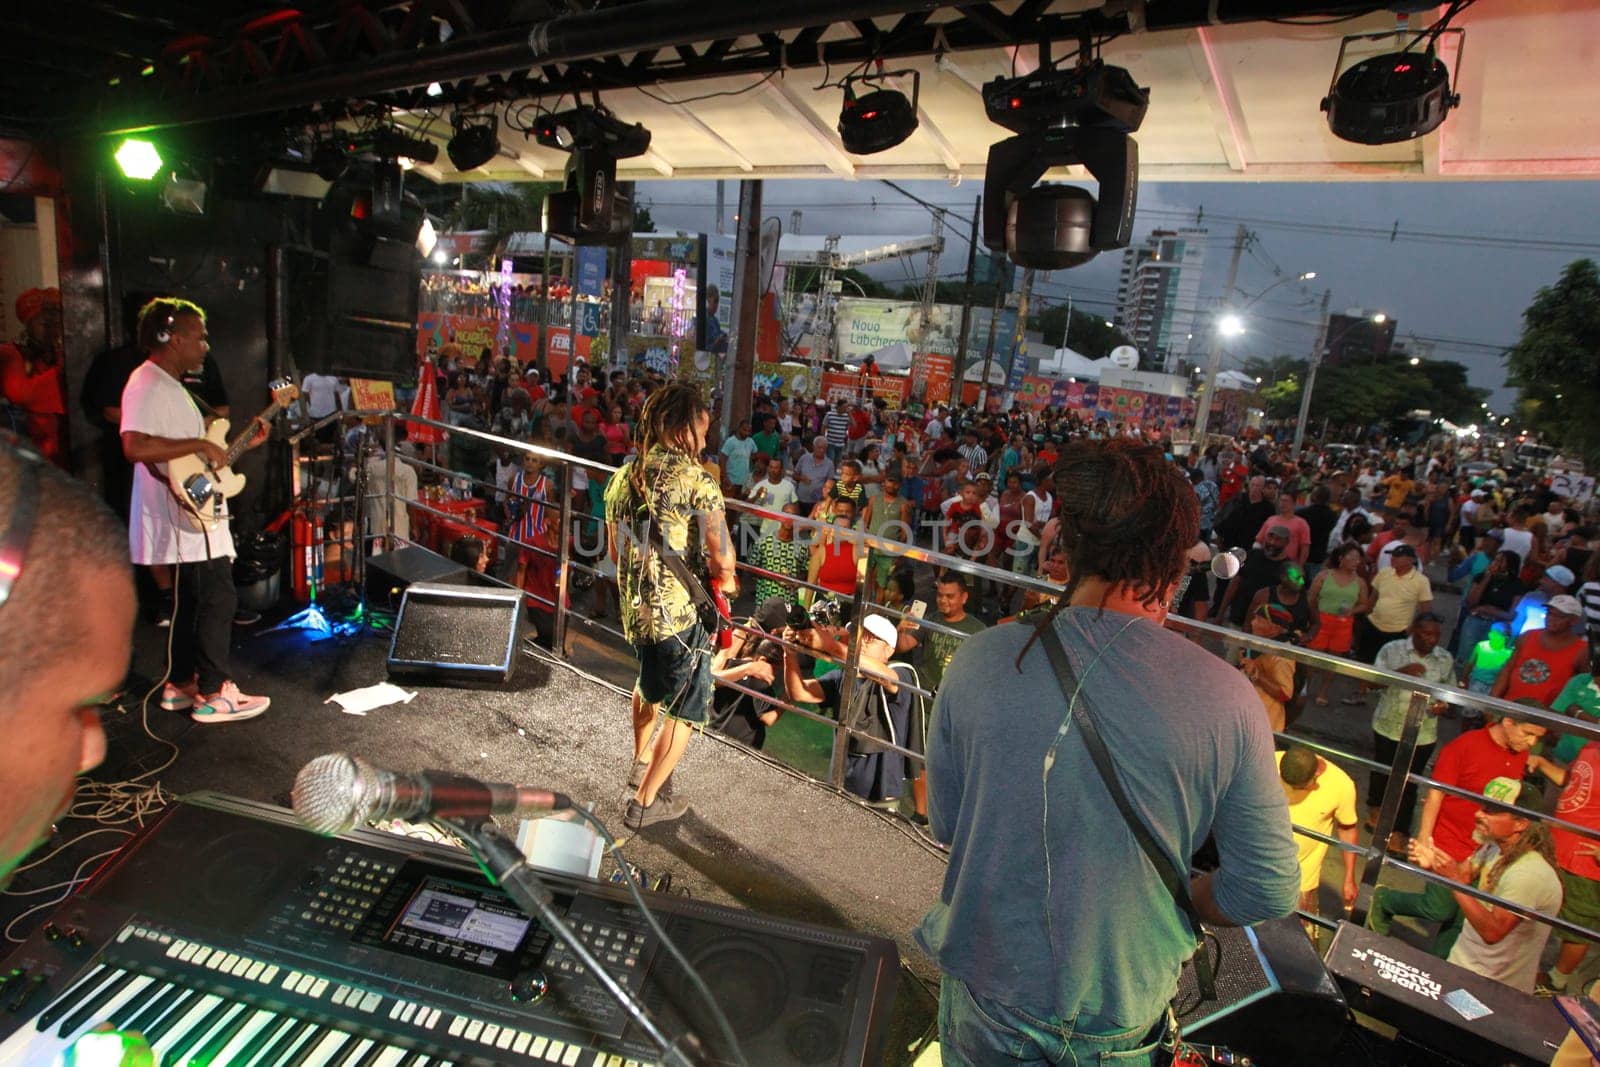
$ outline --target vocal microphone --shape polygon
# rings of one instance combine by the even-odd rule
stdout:
[[[522,816],[571,808],[571,799],[562,793],[502,783],[488,783],[438,770],[407,774],[380,769],[357,757],[342,753],[331,753],[314,758],[299,770],[292,791],[292,808],[304,827],[323,835],[338,835],[372,821],[391,819],[414,820],[418,818],[485,818],[498,814]]]

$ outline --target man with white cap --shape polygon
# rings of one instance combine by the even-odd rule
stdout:
[[[1512,623],[1512,635],[1519,636],[1542,625],[1547,604],[1556,596],[1569,593],[1576,579],[1571,569],[1559,564],[1546,567],[1538,583],[1517,602]]]
[[[914,729],[912,712],[918,695],[910,686],[919,685],[916,669],[906,663],[889,663],[899,638],[895,624],[883,614],[869,614],[862,620],[859,638],[859,672],[855,686],[846,691],[844,670],[836,669],[814,679],[803,677],[795,648],[785,646],[784,667],[785,688],[790,700],[816,703],[835,714],[842,725],[868,735],[849,737],[845,784],[847,789],[875,807],[897,809],[908,772],[906,756],[873,743],[875,739],[921,751],[921,727]],[[828,653],[834,642],[815,628],[784,628],[784,640]]]
[[[1542,707],[1549,707],[1569,679],[1583,670],[1587,660],[1587,645],[1576,626],[1582,611],[1576,597],[1564,593],[1550,597],[1544,608],[1543,627],[1525,630],[1517,639],[1514,654],[1502,669],[1491,691],[1492,695],[1513,701],[1532,699]]]

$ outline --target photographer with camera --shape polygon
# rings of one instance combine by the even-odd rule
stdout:
[[[844,671],[836,668],[815,679],[803,677],[799,654],[787,644],[784,649],[784,682],[790,701],[818,703],[844,726],[867,733],[868,737],[849,737],[845,787],[875,807],[897,809],[908,772],[906,756],[873,743],[874,739],[921,751],[922,724],[913,724],[913,711],[920,703],[911,685],[921,686],[915,669],[906,663],[890,663],[900,636],[893,622],[882,614],[868,614],[860,625],[857,681],[845,706]],[[818,656],[842,662],[848,657],[842,642],[798,608],[790,608],[790,622],[783,630],[784,641],[814,650]]]
[[[719,732],[757,750],[763,748],[767,728],[775,724],[783,708],[741,690],[751,690],[770,695],[782,671],[783,647],[765,634],[779,634],[788,623],[789,609],[802,610],[781,594],[766,598],[747,622],[749,629],[738,631],[729,647],[718,650],[712,661],[712,674],[717,683],[734,683],[743,688],[720,684],[714,691],[710,726]]]

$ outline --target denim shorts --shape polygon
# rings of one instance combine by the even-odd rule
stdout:
[[[688,628],[662,640],[633,646],[640,666],[636,688],[645,702],[660,705],[660,709],[667,717],[702,726],[708,721],[714,686],[711,664],[713,655],[711,639],[698,621]]]
[[[1165,1013],[1152,1023],[1105,1033],[1093,1021],[1081,1018],[1049,1021],[974,994],[964,981],[945,974],[942,978],[938,1022],[944,1062],[972,1067],[1009,1067],[1030,1063],[1072,1065],[1076,1067],[1104,1064],[1120,1067],[1152,1067],[1170,1062],[1163,1044],[1168,1028]]]

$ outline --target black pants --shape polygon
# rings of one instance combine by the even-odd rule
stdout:
[[[1390,632],[1379,629],[1364,617],[1358,617],[1355,636],[1356,644],[1356,658],[1363,663],[1374,664],[1378,653],[1387,643],[1405,636],[1407,631]]]
[[[171,682],[182,685],[198,672],[199,692],[204,695],[215,694],[231,676],[229,665],[233,620],[238,605],[232,572],[232,561],[225,557],[205,561],[179,564],[176,569],[176,600],[171,623],[172,659]]]
[[[1394,828],[1410,836],[1418,788],[1409,781],[1403,793]],[[1380,806],[1390,778],[1388,774],[1374,770],[1370,775],[1367,793],[1367,805],[1375,810]],[[1398,748],[1398,742],[1374,732],[1375,761],[1392,765]],[[1437,743],[1416,746],[1412,769],[1419,772],[1426,768]]]

